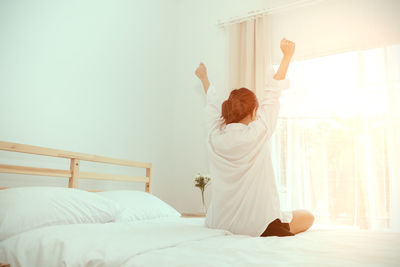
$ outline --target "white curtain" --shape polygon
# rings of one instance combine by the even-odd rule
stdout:
[[[322,223],[351,225],[363,229],[391,228],[397,229],[396,222],[398,213],[397,206],[399,147],[395,132],[398,132],[398,117],[394,116],[393,108],[399,109],[399,88],[400,45],[351,52],[292,63],[289,75],[293,85],[281,98],[282,107],[277,131],[273,137],[273,155],[278,182],[281,187],[281,199],[286,209],[306,208],[312,210],[316,216],[317,222]]]
[[[391,228],[400,232],[400,193],[399,195],[400,187],[400,45],[387,47],[386,60],[386,70],[388,85],[387,83],[388,97],[388,147],[390,184],[391,222]]]
[[[228,56],[228,86],[230,90],[245,87],[254,91],[258,96],[263,89],[265,82],[265,74],[267,64],[270,64],[271,52],[269,43],[270,41],[265,33],[267,32],[268,20],[267,16],[262,16],[254,19],[234,24],[227,26],[229,43]]]

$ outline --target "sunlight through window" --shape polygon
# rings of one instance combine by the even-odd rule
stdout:
[[[281,111],[276,132],[272,141],[272,148],[277,180],[281,187],[281,198],[284,209],[308,208],[315,213],[317,222],[321,223],[344,224],[363,229],[382,228],[389,228],[390,208],[386,120],[387,112],[387,98],[386,47],[372,50],[357,51],[294,62],[288,74],[291,84],[290,89],[282,93],[281,102]]]

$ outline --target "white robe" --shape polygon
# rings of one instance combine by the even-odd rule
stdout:
[[[268,80],[262,97],[259,101],[259,107],[256,120],[247,125],[239,123],[232,123],[221,127],[221,102],[216,93],[216,89],[211,85],[207,92],[206,109],[207,139],[207,147],[210,164],[210,173],[212,180],[212,199],[206,217],[206,226],[212,228],[225,229],[235,234],[241,234],[253,236],[260,236],[267,227],[269,223],[278,218],[283,222],[289,223],[292,219],[292,211],[282,211],[270,154],[270,139],[275,129],[280,106],[279,102],[280,90],[289,88],[289,80],[273,80],[273,71],[267,76]]]

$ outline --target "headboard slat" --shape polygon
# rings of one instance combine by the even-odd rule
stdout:
[[[70,159],[70,169],[66,170],[43,168],[24,166],[20,166],[0,164],[0,173],[20,174],[46,176],[59,177],[65,177],[69,178],[68,186],[72,188],[78,187],[78,178],[121,181],[140,182],[145,182],[145,191],[151,194],[152,170],[152,164],[150,163],[132,161],[81,153],[67,151],[41,147],[15,143],[0,141],[0,150],[23,153]],[[146,169],[146,176],[134,176],[115,174],[109,174],[90,172],[80,172],[80,161],[87,161],[126,166]]]
[[[129,166],[143,168],[148,168],[153,165],[150,163],[139,162],[127,160],[119,159],[89,154],[68,151],[29,145],[0,141],[0,150],[10,151],[24,153],[55,157],[73,159],[77,159],[85,161],[97,162],[110,164],[117,165]]]
[[[20,166],[10,165],[0,164],[0,173],[20,174],[29,175],[47,176],[62,177],[70,177],[70,171],[66,170],[53,169],[45,168],[30,167],[24,166]]]
[[[118,174],[119,175],[112,174],[108,174],[89,172],[80,172],[79,177],[80,178],[88,179],[109,180],[127,181],[142,182],[148,182],[149,178],[147,177],[122,175]]]

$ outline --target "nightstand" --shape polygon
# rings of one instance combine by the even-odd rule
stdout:
[[[203,218],[207,215],[204,213],[183,213],[182,212],[181,217],[188,218]]]

